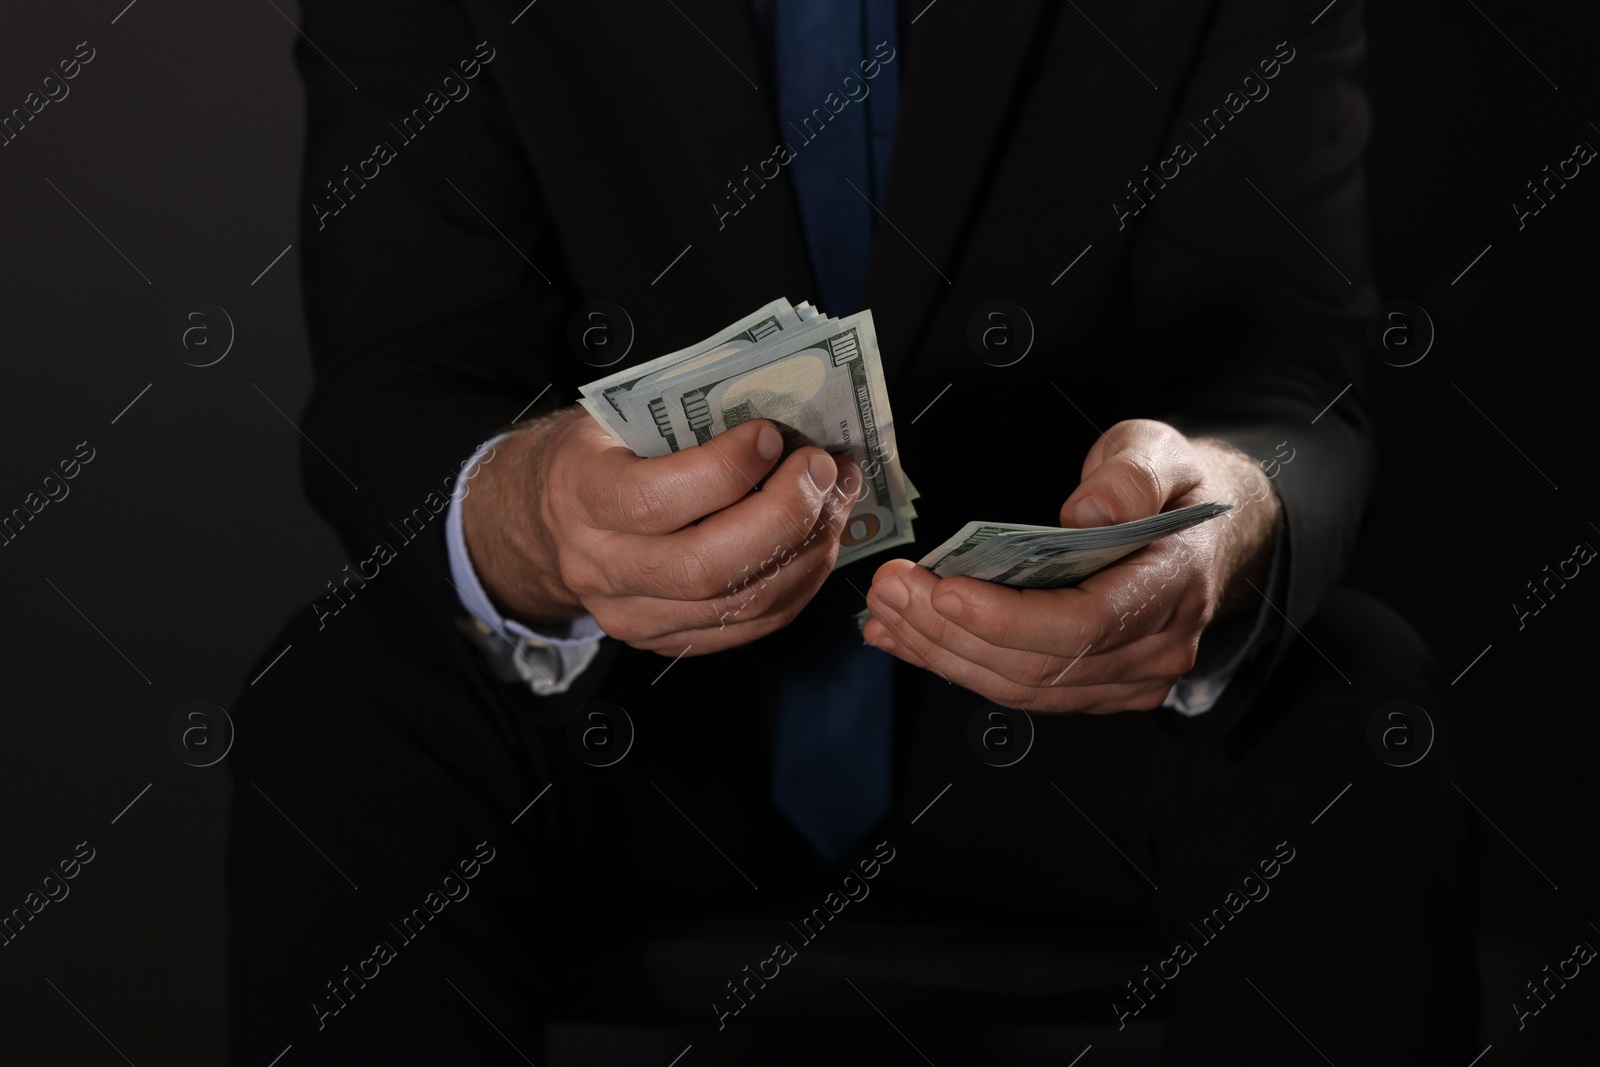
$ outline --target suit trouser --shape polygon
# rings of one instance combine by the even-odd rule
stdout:
[[[844,872],[819,863],[766,800],[770,725],[739,697],[766,678],[729,653],[728,666],[640,680],[626,706],[636,734],[621,761],[601,768],[569,722],[539,714],[540,701],[491,677],[466,641],[415,607],[372,590],[320,629],[302,614],[270,649],[294,647],[238,704],[229,854],[231,1046],[235,1064],[264,1064],[292,1043],[294,1063],[543,1062],[542,1019],[629,1005],[640,991],[627,962],[644,932],[668,919],[759,910],[774,900],[822,902]],[[973,713],[985,704],[924,671],[901,670],[896,809],[843,865],[856,867],[884,841],[894,859],[873,869],[872,898],[851,907],[883,919],[907,901],[933,902],[967,926],[985,914],[1036,915],[1040,924],[1151,926],[1149,969],[1132,972],[1095,1021],[1130,1023],[1165,1013],[1170,1062],[1357,1063],[1466,1062],[1476,1050],[1477,984],[1470,910],[1474,822],[1452,783],[1460,781],[1435,671],[1414,632],[1372,599],[1342,591],[1332,595],[1225,738],[1195,741],[1153,714],[1032,717],[1037,733],[1025,759],[1004,768],[981,763],[970,744]],[[1400,768],[1378,760],[1368,736],[1376,708],[1398,698],[1426,707],[1440,734],[1422,761]],[[693,1055],[715,1063],[715,988],[705,988],[707,1036]]]

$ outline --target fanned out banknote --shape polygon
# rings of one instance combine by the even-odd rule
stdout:
[[[1017,588],[1058,588],[1074,585],[1120,558],[1160,538],[1214,518],[1231,509],[1230,504],[1202,503],[1112,526],[1075,529],[972,521],[922,558],[918,563],[939,577],[968,576]],[[862,627],[871,616],[870,608],[857,614],[857,623]]]
[[[891,411],[870,310],[841,319],[828,318],[807,302],[796,307],[779,298],[699,343],[584,385],[580,403],[611,434],[641,457],[659,456],[711,441],[717,435],[749,419],[770,418],[783,430],[787,451],[808,444],[851,455],[863,473],[866,490],[850,511],[835,568],[881,550],[912,542],[915,492],[900,467]]]

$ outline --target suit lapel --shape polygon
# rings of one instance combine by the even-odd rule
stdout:
[[[874,310],[887,378],[893,381],[919,343],[921,333],[950,283],[961,246],[1015,94],[1047,0],[1007,0],[994,4],[949,3],[926,7],[911,27],[902,73],[902,104],[866,288],[866,303]]]
[[[917,14],[909,9],[922,0],[900,0],[914,19],[901,62],[902,104],[865,292],[866,305],[874,310],[887,377],[895,378],[915,348],[951,277],[993,157],[1050,0],[1005,0],[1004,4],[936,3]],[[682,195],[705,202],[707,188],[734,204],[726,183],[746,176],[735,160],[754,164],[785,138],[773,120],[775,80],[764,64],[749,0],[677,0],[681,13],[665,5],[658,14],[666,39],[680,38],[702,50],[693,59],[657,50],[658,68],[645,72],[676,99],[685,138],[673,155],[685,165],[658,179],[682,184]],[[783,176],[766,184],[706,247],[722,261],[722,291],[754,306],[782,293],[796,299],[811,288],[810,264],[791,183]]]
[[[796,299],[812,290],[809,260],[792,186],[784,174],[763,183],[751,173],[785,140],[773,117],[774,79],[764,64],[749,0],[684,0],[636,8],[615,1],[548,10],[547,35],[536,39],[551,69],[565,69],[567,40],[605,40],[613,23],[626,19],[634,28],[606,59],[634,71],[629,83],[654,96],[641,106],[614,101],[631,116],[643,110],[655,124],[636,129],[640,142],[651,146],[628,198],[642,202],[635,214],[657,221],[638,237],[638,271],[654,270],[692,244],[694,248],[659,281],[636,292],[644,311],[696,323],[732,319],[780,294]],[[954,271],[1029,55],[1050,0],[1007,0],[1002,4],[935,2],[917,14],[909,9],[924,0],[900,0],[916,18],[901,56],[902,104],[864,297],[876,318],[886,373],[892,381],[915,349]],[[736,215],[718,220],[717,201],[740,208]]]
[[[765,181],[760,173],[783,138],[775,122],[776,79],[766,66],[749,0],[675,0],[678,10],[664,4],[657,16],[665,21],[655,51],[658,67],[644,74],[673,99],[679,143],[671,148],[672,165],[658,167],[655,180],[676,184],[684,201],[693,204],[694,223],[686,235],[705,256],[677,280],[688,300],[692,293],[709,293],[713,321],[736,318],[780,295],[797,301],[813,294],[809,259],[793,188],[784,174]],[[677,37],[676,48],[661,43]]]
[[[780,142],[771,106],[777,86],[764,64],[749,0],[677,0],[639,4],[634,0],[584,0],[580,3],[537,4],[518,28],[526,31],[516,75],[529,86],[524,121],[530,143],[551,154],[548,170],[560,169],[561,192],[586,213],[594,200],[608,200],[607,214],[619,222],[614,232],[589,221],[585,241],[610,240],[587,252],[587,275],[628,296],[639,320],[660,325],[667,333],[640,338],[668,350],[701,336],[709,323],[729,322],[781,294],[797,300],[811,292],[808,262],[793,193],[785,175],[763,180],[759,172]],[[526,0],[481,0],[487,8],[521,8]]]

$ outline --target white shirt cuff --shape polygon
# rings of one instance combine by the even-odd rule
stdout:
[[[492,461],[496,445],[508,435],[504,433],[484,443],[468,461],[451,497],[445,530],[452,583],[469,618],[463,621],[463,630],[479,645],[503,682],[524,682],[538,695],[564,694],[593,660],[605,635],[592,616],[585,614],[565,625],[563,634],[542,634],[499,614],[491,602],[472,565],[465,539],[461,504],[470,490],[470,481],[480,463]]]
[[[1226,656],[1226,661],[1216,668],[1194,672],[1179,679],[1168,693],[1161,706],[1175,711],[1187,717],[1195,717],[1211,709],[1221,698],[1229,682],[1261,640],[1266,630],[1273,602],[1277,599],[1286,580],[1282,563],[1287,556],[1283,549],[1284,527],[1280,527],[1274,542],[1272,558],[1269,564],[1269,583],[1253,625],[1244,640]]]

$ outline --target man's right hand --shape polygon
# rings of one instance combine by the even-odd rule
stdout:
[[[704,444],[661,457],[640,459],[576,406],[527,425],[500,443],[492,457],[480,464],[462,504],[465,536],[474,569],[499,612],[535,628],[590,613],[605,633],[630,645],[668,655],[709,653],[746,643],[787,625],[809,601],[833,568],[843,527],[863,481],[855,462],[814,447],[800,448],[773,469],[782,452],[782,437],[770,420],[748,421]]]

